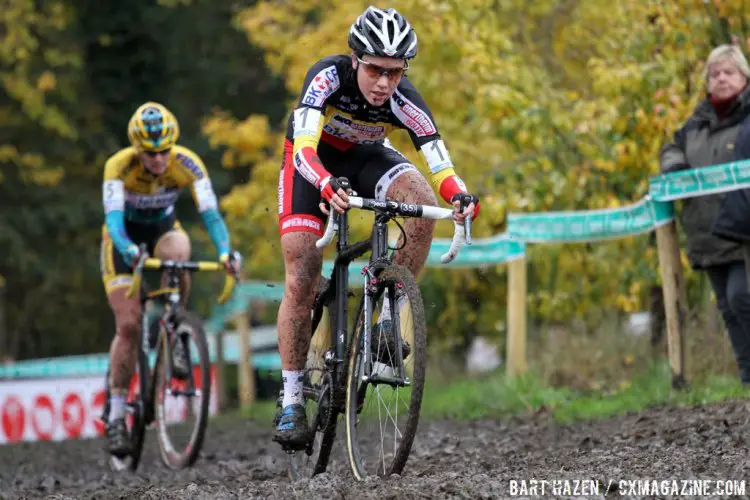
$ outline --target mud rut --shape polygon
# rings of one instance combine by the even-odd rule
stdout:
[[[195,468],[176,472],[166,469],[158,460],[154,436],[150,430],[143,465],[135,475],[111,473],[106,466],[102,440],[95,439],[54,443],[32,443],[0,447],[0,496],[4,498],[133,498],[144,499],[327,498],[507,498],[510,479],[589,479],[602,481],[639,478],[662,479],[748,479],[750,468],[750,402],[735,402],[688,408],[659,408],[608,420],[560,426],[543,417],[520,418],[510,421],[422,422],[404,476],[385,480],[374,478],[355,484],[343,462],[334,463],[331,473],[291,483],[286,474],[286,458],[270,440],[271,425],[226,418],[212,421],[204,451]]]

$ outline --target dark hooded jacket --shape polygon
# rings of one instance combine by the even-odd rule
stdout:
[[[750,243],[750,189],[745,189],[728,192],[725,198],[715,221],[714,230],[715,235],[724,239],[744,244]],[[750,160],[750,118],[746,118],[741,124],[735,142],[734,153],[734,161]]]
[[[673,141],[663,145],[660,155],[661,170],[665,173],[684,169],[697,168],[730,162],[736,159],[736,146],[739,130],[750,114],[750,85],[738,96],[733,104],[726,112],[722,119],[718,117],[713,105],[708,97],[701,102],[687,121],[675,134]],[[697,269],[701,269],[743,260],[741,244],[717,235],[713,230],[727,193],[709,195],[681,200],[679,214],[680,223],[687,237],[687,254],[692,266]]]

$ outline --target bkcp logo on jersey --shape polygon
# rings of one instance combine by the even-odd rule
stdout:
[[[312,80],[308,86],[302,99],[302,103],[314,107],[320,107],[328,96],[329,96],[339,88],[340,84],[339,77],[335,66],[331,66],[320,71]]]

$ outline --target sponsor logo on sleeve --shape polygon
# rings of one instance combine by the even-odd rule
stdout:
[[[203,171],[197,163],[193,159],[186,155],[181,153],[177,153],[176,156],[177,160],[186,168],[195,175],[196,179],[202,179],[205,175]]]
[[[302,99],[302,103],[314,107],[321,107],[326,98],[328,97],[339,88],[340,82],[336,67],[332,65],[320,71],[311,81],[306,90]]]
[[[398,119],[408,128],[418,136],[429,136],[437,133],[437,129],[427,113],[418,107],[397,91],[395,91],[391,98],[391,109]]]

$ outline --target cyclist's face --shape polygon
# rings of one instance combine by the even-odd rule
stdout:
[[[162,175],[166,170],[168,166],[170,155],[170,150],[156,153],[152,152],[140,152],[140,159],[146,170],[147,170],[154,175]]]
[[[365,98],[372,106],[382,106],[391,96],[404,74],[406,65],[403,59],[380,57],[365,55],[359,58],[352,54],[352,63],[357,75],[358,87]]]

